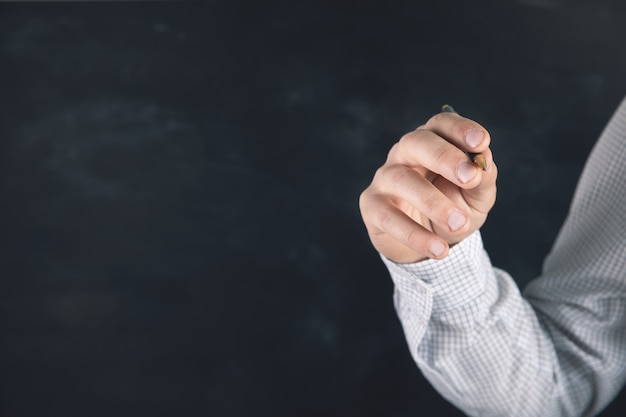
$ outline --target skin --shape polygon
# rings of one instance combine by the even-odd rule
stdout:
[[[490,136],[486,129],[477,123],[454,113],[439,113],[415,130],[404,135],[391,149],[384,165],[377,170],[370,185],[361,194],[359,202],[362,217],[373,245],[384,256],[398,263],[411,263],[430,258],[441,259],[446,257],[451,246],[468,236],[482,226],[496,199],[497,168],[493,161],[493,156],[489,148]],[[485,171],[473,164],[465,152],[482,153],[485,157],[487,166]]]

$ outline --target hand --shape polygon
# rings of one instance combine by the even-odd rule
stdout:
[[[374,247],[384,256],[398,263],[416,262],[428,258],[441,259],[448,255],[449,246],[457,243],[481,227],[495,202],[497,170],[489,147],[490,135],[482,126],[455,113],[439,113],[431,118],[426,124],[405,135],[391,149],[384,165],[377,170],[371,184],[361,194],[359,202],[361,214]],[[466,152],[481,153],[486,157],[487,169],[483,171],[471,162]]]

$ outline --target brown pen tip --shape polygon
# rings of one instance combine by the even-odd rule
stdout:
[[[473,163],[479,167],[484,171],[486,171],[487,167],[486,159],[484,155],[481,153],[470,153],[469,155]]]
[[[470,158],[474,164],[480,168],[484,171],[488,170],[487,169],[487,164],[485,156],[481,153],[468,153]],[[448,104],[444,104],[441,108],[441,112],[453,113],[457,113],[452,106]]]

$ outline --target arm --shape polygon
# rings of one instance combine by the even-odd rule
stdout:
[[[395,284],[394,302],[412,355],[424,375],[442,395],[470,416],[542,416],[560,415],[548,412],[555,387],[553,372],[556,356],[552,345],[528,303],[522,299],[515,283],[506,273],[492,267],[483,247],[479,232],[475,233],[451,249],[448,257],[442,261],[431,260],[413,264],[396,264],[384,258]]]
[[[558,358],[555,376],[559,384],[559,397],[567,399],[560,404],[564,415],[593,415],[603,409],[620,390],[626,378],[626,219],[625,214],[626,196],[626,101],[625,99],[605,129],[588,160],[580,180],[566,221],[544,265],[541,277],[528,285],[524,293],[550,336]]]
[[[477,232],[450,249],[448,257],[441,261],[428,260],[410,264],[391,261],[394,253],[380,251],[395,283],[395,303],[412,354],[423,373],[443,395],[470,415],[545,416],[594,415],[606,405],[622,386],[626,360],[626,341],[624,336],[626,251],[625,247],[626,223],[622,215],[626,196],[624,188],[625,168],[621,162],[626,156],[624,133],[626,125],[626,105],[622,105],[619,112],[604,132],[585,169],[567,221],[545,265],[543,276],[528,286],[524,300],[511,278],[506,273],[491,266]]]

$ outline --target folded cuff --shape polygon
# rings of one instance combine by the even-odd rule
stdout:
[[[432,294],[432,312],[447,312],[463,306],[473,301],[484,293],[487,267],[490,263],[484,250],[480,232],[476,231],[467,238],[450,248],[448,256],[440,261],[431,259],[409,264],[402,264],[394,262],[381,255],[382,259],[389,271],[398,291],[410,295],[412,299],[420,295]]]

